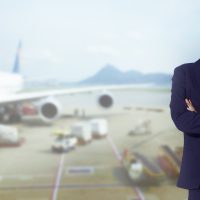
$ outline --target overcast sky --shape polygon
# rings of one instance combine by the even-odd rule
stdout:
[[[9,71],[12,67],[18,42],[20,38],[23,43],[21,68],[24,75],[33,78],[38,77],[42,78],[53,77],[68,81],[76,81],[92,75],[102,67],[109,63],[124,71],[134,69],[143,72],[161,72],[172,73],[174,67],[186,62],[194,62],[200,58],[200,28],[199,24],[200,16],[200,1],[196,0],[190,1],[186,0],[125,0],[31,0],[0,0],[0,69]]]

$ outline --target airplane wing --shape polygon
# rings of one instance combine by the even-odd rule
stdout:
[[[148,84],[134,85],[128,84],[130,85],[118,85],[100,86],[82,87],[73,88],[54,90],[49,90],[37,92],[22,92],[13,94],[5,95],[0,95],[0,104],[12,103],[16,102],[20,102],[28,100],[34,100],[44,98],[44,97],[55,96],[70,95],[84,93],[99,91],[118,90],[132,89],[136,88],[147,87],[150,85]]]

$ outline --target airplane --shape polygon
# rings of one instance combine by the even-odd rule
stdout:
[[[41,120],[46,123],[51,123],[60,117],[62,112],[62,103],[58,99],[59,96],[93,92],[96,91],[100,91],[100,93],[97,97],[97,104],[102,108],[107,109],[111,108],[114,104],[114,97],[110,91],[111,90],[118,90],[129,89],[139,87],[135,85],[118,85],[82,87],[63,89],[51,90],[35,92],[23,92],[24,80],[23,76],[20,73],[20,57],[22,45],[22,41],[19,41],[15,60],[13,69],[11,73],[0,72],[0,121],[5,123],[10,122],[17,119],[21,119],[21,115],[35,115]]]
[[[13,73],[9,73],[0,71],[0,92],[1,96],[0,97],[3,95],[4,96],[5,94],[9,94],[17,92],[23,89],[23,82],[24,82],[23,78],[19,72],[20,68],[19,69],[20,60],[19,60],[21,52],[21,40],[19,43],[17,52],[14,65],[12,72]]]

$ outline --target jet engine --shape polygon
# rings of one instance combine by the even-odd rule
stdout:
[[[29,117],[31,116],[35,117],[35,116],[39,117],[42,121],[46,123],[50,123],[58,118],[61,114],[61,105],[56,99],[52,97],[47,97],[49,98],[42,99],[34,102],[28,105],[23,105],[22,110],[22,114],[24,117],[29,116]]]
[[[97,101],[97,102],[100,107],[108,109],[108,108],[112,107],[112,106],[114,103],[114,98],[112,94],[108,92],[102,92],[99,96],[98,94]]]

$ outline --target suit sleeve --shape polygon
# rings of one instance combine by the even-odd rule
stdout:
[[[187,105],[185,102],[186,94],[186,90],[185,73],[184,69],[179,66],[174,68],[174,73],[171,80],[172,80],[171,94],[170,105],[169,103],[171,117],[176,127],[181,131],[185,133],[199,135],[200,137],[200,113],[198,112],[194,112],[187,110]]]

